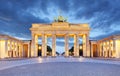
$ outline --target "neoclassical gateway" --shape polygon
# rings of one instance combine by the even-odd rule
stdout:
[[[38,42],[38,38],[40,38],[42,39],[41,50],[41,56],[43,57],[47,57],[47,39],[48,37],[52,38],[52,52],[51,56],[55,57],[56,56],[56,38],[59,37],[63,37],[65,40],[65,54],[64,56],[68,57],[69,55],[69,44],[68,42],[70,37],[74,38],[74,47],[73,51],[74,55],[72,56],[77,57],[81,56],[80,55],[79,50],[81,49],[80,46],[79,42],[79,38],[82,38],[82,51],[84,57],[101,57],[120,58],[120,35],[114,35],[107,38],[106,38],[99,40],[89,40],[89,33],[90,29],[89,24],[74,24],[66,22],[66,19],[61,16],[57,17],[59,18],[55,18],[54,22],[53,22],[50,24],[40,24],[38,23],[32,24],[32,27],[30,29],[32,37],[32,40],[28,40],[28,41],[21,40],[5,35],[0,35],[0,58],[18,57],[37,57],[38,55],[38,48],[39,50]]]
[[[42,56],[46,56],[46,51],[47,41],[47,37],[52,37],[52,56],[56,56],[56,37],[63,37],[65,40],[65,56],[69,56],[69,52],[68,45],[69,47],[68,43],[69,37],[73,37],[74,39],[74,56],[79,56],[79,44],[78,40],[80,36],[81,37],[83,38],[83,56],[90,56],[90,52],[89,37],[89,31],[90,29],[88,24],[69,24],[68,22],[64,22],[60,21],[62,22],[54,22],[51,24],[32,24],[32,28],[30,28],[32,35],[32,43],[31,50],[32,56],[37,56],[38,47],[37,43],[38,45],[38,37],[41,37],[42,39]]]

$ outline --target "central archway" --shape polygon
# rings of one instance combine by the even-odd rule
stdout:
[[[65,44],[65,40],[64,37],[56,37],[56,56],[64,56],[65,50],[65,46],[64,48]]]

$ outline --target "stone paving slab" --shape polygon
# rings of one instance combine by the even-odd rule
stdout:
[[[72,63],[68,62],[51,62],[47,63],[39,63],[27,65],[17,66],[12,68],[1,70],[0,71],[0,76],[119,76],[120,74],[120,66],[118,65],[102,64],[91,63],[81,62],[70,62]]]
[[[22,60],[15,60],[11,61],[13,60],[9,61],[11,60],[5,61],[0,61],[0,70],[1,70],[14,67],[17,66],[19,66],[29,64],[43,63],[58,62],[76,62],[80,63],[84,62],[95,63],[100,63],[109,64],[120,65],[120,61],[113,61],[107,60],[107,61],[102,59],[98,59],[86,58],[82,57],[78,58],[74,58],[70,57],[71,58],[58,57],[54,58],[48,57],[50,58],[43,58],[40,57],[36,58],[22,59],[24,60],[20,59]]]

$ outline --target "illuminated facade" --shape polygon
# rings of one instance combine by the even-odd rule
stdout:
[[[74,53],[73,53],[75,57],[79,57],[81,52],[84,57],[107,57],[114,58],[112,57],[119,58],[120,58],[120,35],[118,35],[110,36],[110,37],[95,41],[93,41],[89,40],[89,34],[90,28],[88,24],[73,24],[66,22],[68,20],[59,15],[58,20],[56,17],[54,22],[50,24],[32,24],[32,27],[30,28],[32,39],[32,40],[25,41],[19,40],[15,38],[5,35],[0,35],[0,58],[20,57],[37,57],[40,52],[42,57],[46,57],[47,55],[47,38],[50,37],[52,38],[52,54],[49,54],[54,57],[57,56],[56,53],[56,38],[59,37],[63,37],[65,40],[65,56],[68,57],[69,55],[69,39],[70,37],[74,38]],[[38,46],[38,39],[41,38],[42,40],[42,42],[41,46]],[[79,38],[83,39],[82,40],[82,44],[83,45],[79,44]],[[81,49],[82,51],[82,52],[80,51]]]
[[[30,28],[32,36],[32,41],[31,52],[31,56],[35,56],[35,58],[38,54],[37,55],[38,51],[38,38],[41,37],[42,39],[42,56],[46,56],[47,52],[46,54],[47,38],[50,37],[52,38],[52,56],[56,56],[56,38],[59,37],[63,37],[65,40],[65,56],[69,56],[69,47],[68,49],[69,44],[68,43],[69,37],[73,37],[74,39],[74,56],[77,57],[79,56],[79,38],[82,38],[83,40],[83,56],[88,56],[88,57],[90,56],[90,52],[89,37],[89,31],[90,29],[88,24],[70,24],[67,22],[54,22],[51,24],[32,24],[32,27]]]
[[[38,56],[38,38],[41,37],[42,39],[42,54],[43,58],[45,56],[46,58],[47,54],[47,38],[50,37],[52,38],[52,56],[55,57],[56,55],[56,38],[59,37],[63,37],[65,40],[65,56],[68,57],[69,55],[69,50],[68,46],[69,48],[68,40],[69,42],[69,37],[73,37],[74,39],[74,56],[77,57],[79,56],[79,38],[82,37],[83,45],[83,56],[88,57],[90,56],[90,52],[89,37],[89,33],[90,29],[88,24],[73,24],[66,22],[68,20],[62,16],[58,16],[58,18],[55,18],[54,22],[51,24],[32,24],[32,27],[30,28],[32,37],[31,50],[31,56],[36,56],[34,57]]]
[[[28,49],[26,50],[24,45],[26,44],[26,43],[22,41],[7,35],[0,35],[0,58],[8,58],[21,57],[25,57],[26,54],[25,55],[26,51],[28,51]],[[27,58],[28,56],[29,55],[26,56]]]
[[[104,57],[109,58],[107,57],[112,58],[120,58],[120,35],[115,35],[111,36],[107,38],[102,39],[97,41],[90,41],[91,49],[91,57]]]

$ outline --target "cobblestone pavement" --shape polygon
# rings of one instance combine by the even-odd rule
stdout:
[[[17,60],[9,61],[11,60],[0,61],[0,76],[119,76],[120,74],[120,61],[115,61],[105,60],[101,59],[103,60],[98,59],[100,60],[88,58],[79,57],[81,58],[71,58],[73,57],[67,58],[62,57],[52,58],[43,58],[37,57],[39,58],[34,58]]]

